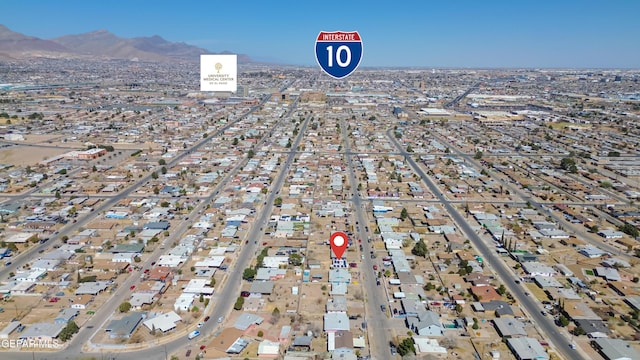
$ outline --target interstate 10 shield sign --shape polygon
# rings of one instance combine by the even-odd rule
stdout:
[[[335,31],[331,32],[325,31],[321,31],[318,36],[315,45],[316,60],[324,72],[336,79],[341,79],[346,77],[354,72],[360,63],[363,51],[363,47],[361,37],[357,31],[346,32],[342,31]]]

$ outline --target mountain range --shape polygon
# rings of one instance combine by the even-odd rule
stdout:
[[[0,23],[0,60],[28,60],[38,58],[114,59],[120,59],[157,62],[180,61],[199,61],[200,54],[211,54],[216,53],[199,47],[180,42],[170,42],[157,35],[149,37],[121,38],[106,30],[101,30],[80,34],[63,36],[51,39],[42,39],[15,32]],[[238,53],[238,63],[245,63],[252,62],[248,55]],[[218,52],[226,55],[230,51]]]

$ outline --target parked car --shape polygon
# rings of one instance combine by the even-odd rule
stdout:
[[[187,351],[185,356],[188,357],[191,355],[191,349],[187,350]]]
[[[241,297],[248,297],[250,296],[250,292],[248,291],[241,291]]]

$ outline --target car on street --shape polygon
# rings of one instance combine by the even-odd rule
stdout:
[[[200,348],[200,350],[204,350],[206,347],[206,345],[201,345]]]
[[[391,355],[395,356],[397,354],[397,350],[395,346],[393,345],[391,345],[390,348]]]
[[[378,270],[378,266],[374,264],[373,266],[373,270]]]
[[[541,315],[546,316],[547,314],[547,312],[543,310],[541,311]]]
[[[191,349],[187,350],[187,351],[185,356],[188,357],[191,355]]]
[[[197,324],[197,327],[200,328],[205,324],[202,322],[201,322]]]
[[[211,318],[208,316],[207,315],[204,319],[205,322],[209,320]]]
[[[223,321],[223,317],[219,317],[217,320],[218,323],[221,323]]]
[[[135,285],[131,285],[130,288],[130,290],[134,290],[135,289]]]

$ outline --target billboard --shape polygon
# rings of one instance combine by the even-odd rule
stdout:
[[[200,91],[214,91],[235,92],[237,89],[237,55],[233,54],[217,55],[201,55],[200,69]]]

